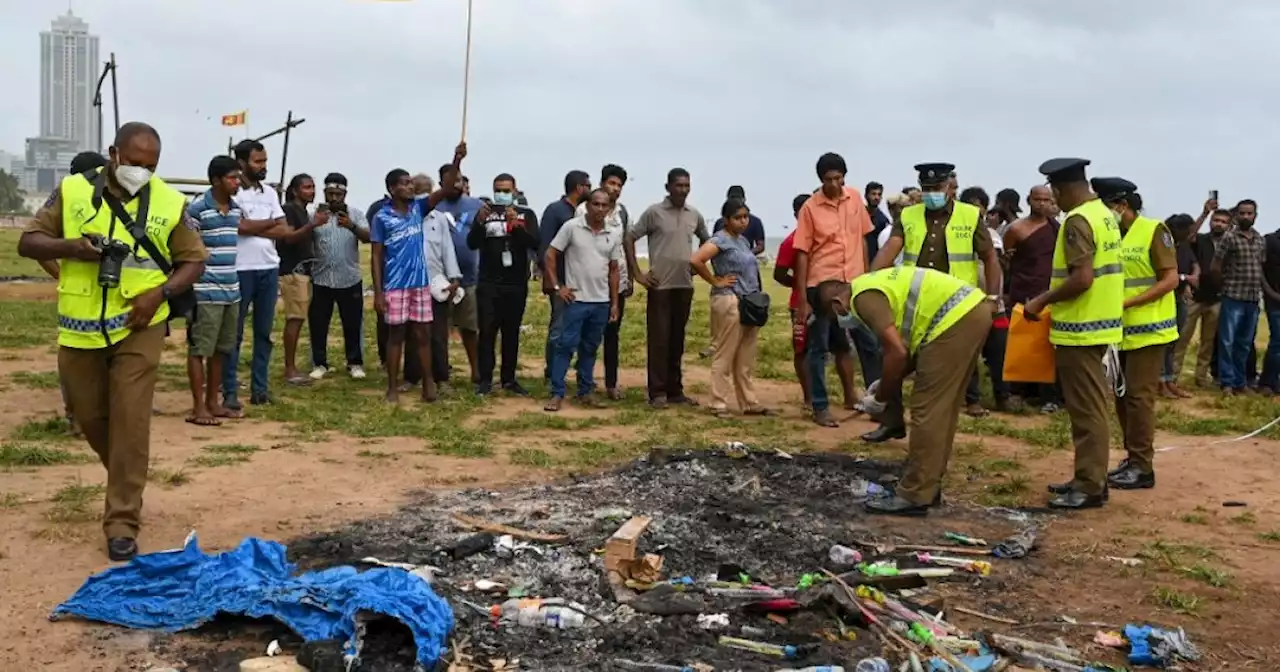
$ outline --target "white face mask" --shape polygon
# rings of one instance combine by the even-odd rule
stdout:
[[[145,168],[137,166],[117,166],[114,173],[117,181],[130,195],[135,195],[148,183],[152,176],[151,171]]]

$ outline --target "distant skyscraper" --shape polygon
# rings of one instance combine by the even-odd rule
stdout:
[[[41,33],[41,77],[40,138],[62,138],[75,140],[79,150],[102,150],[98,145],[98,118],[93,106],[94,91],[100,67],[99,54],[99,37],[89,34],[88,23],[68,11],[66,15],[57,17],[52,23],[51,30]]]

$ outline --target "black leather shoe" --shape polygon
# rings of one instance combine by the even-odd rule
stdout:
[[[475,391],[476,396],[490,396],[493,392],[493,387],[491,383],[481,383],[476,385]]]
[[[1129,468],[1130,463],[1128,457],[1120,461],[1116,468],[1108,471],[1108,478],[1112,477],[1124,471]]]
[[[865,442],[875,444],[884,442],[893,439],[905,439],[907,433],[905,427],[891,427],[882,425],[876,429],[861,435],[861,439]]]
[[[917,505],[896,495],[887,495],[881,497],[869,499],[864,505],[868,513],[877,514],[917,517],[927,516],[930,507],[926,505]]]
[[[935,507],[942,506],[942,496],[940,488],[930,504],[931,507]]]
[[[1146,489],[1154,488],[1155,484],[1154,472],[1145,473],[1135,467],[1130,466],[1109,475],[1108,484],[1112,487],[1123,490]]]
[[[502,390],[512,395],[522,397],[527,397],[531,394],[517,382],[508,382],[502,384]]]
[[[122,562],[131,560],[137,555],[138,547],[135,539],[129,538],[117,537],[108,540],[108,551],[109,559],[114,562]]]
[[[1069,481],[1064,483],[1052,484],[1047,487],[1049,493],[1057,495],[1063,495],[1073,491],[1073,481]],[[1104,489],[1104,492],[1102,496],[1104,501],[1109,501],[1109,489]]]
[[[1078,510],[1092,508],[1101,508],[1105,503],[1107,498],[1105,493],[1100,495],[1086,495],[1074,489],[1048,500],[1048,508]]]

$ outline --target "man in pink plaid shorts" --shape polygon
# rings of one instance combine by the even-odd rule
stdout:
[[[424,248],[424,218],[430,208],[426,201],[415,201],[412,177],[406,170],[397,169],[388,173],[385,184],[391,200],[370,216],[370,237],[372,244],[372,276],[375,295],[375,310],[384,315],[388,328],[386,367],[388,382],[386,400],[390,403],[398,403],[400,366],[407,329],[413,329],[420,361],[431,362],[429,326],[433,319],[429,280]],[[428,403],[436,400],[436,386],[431,376],[423,376],[422,399]]]

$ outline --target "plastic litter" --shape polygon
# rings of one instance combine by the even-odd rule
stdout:
[[[845,668],[841,666],[835,666],[823,665],[821,666],[812,666],[799,669],[792,669],[790,668],[777,671],[779,672],[845,672]]]
[[[496,608],[496,613],[500,613],[503,621],[525,627],[543,627],[555,629],[572,629],[584,627],[588,618],[588,613],[585,607],[576,603],[568,602],[560,598],[550,598],[545,600],[533,599],[511,599]]]
[[[854,480],[849,487],[853,496],[853,501],[865,500],[869,498],[881,496],[886,493],[886,489],[882,485],[859,478]]]
[[[448,604],[433,592],[429,583],[401,569],[380,567],[361,572],[349,565],[295,575],[296,567],[287,561],[287,547],[272,541],[248,537],[235,549],[214,556],[203,553],[193,532],[182,549],[142,555],[129,562],[90,577],[71,598],[54,609],[50,619],[71,616],[133,628],[173,632],[191,629],[212,621],[219,614],[243,615],[253,618],[274,618],[301,636],[304,641],[335,639],[343,641],[348,656],[354,659],[358,650],[357,612],[365,612],[393,618],[409,628],[417,647],[417,662],[429,670],[439,658],[453,624],[453,614]]]
[[[855,668],[855,672],[891,672],[892,669],[887,661],[880,657],[873,657],[864,659],[858,662]]]
[[[721,646],[758,653],[764,655],[794,660],[808,652],[809,647],[799,647],[791,645],[780,645],[725,636],[721,636],[717,641]]]
[[[718,614],[699,614],[696,619],[699,626],[705,630],[716,630],[729,627],[730,623],[728,614],[724,613]]]
[[[1123,648],[1129,644],[1121,633],[1113,631],[1103,631],[1099,630],[1095,634],[1093,641],[1098,645],[1111,648]]]
[[[961,545],[970,546],[987,546],[986,540],[948,531],[944,533],[944,538]]]
[[[992,553],[995,557],[1006,559],[1019,559],[1027,556],[1035,546],[1036,542],[1037,532],[1036,528],[1028,528],[1005,539],[993,548]]]
[[[616,668],[627,670],[639,670],[655,672],[694,672],[695,668],[688,666],[682,666],[657,663],[634,661],[626,659],[613,659],[613,663]]]
[[[266,649],[266,655],[269,657],[274,657],[282,653],[282,648],[280,645],[278,640],[272,640],[268,645]]]
[[[854,549],[838,544],[833,546],[829,549],[828,558],[833,565],[844,567],[852,566],[862,561],[862,556],[860,552]]]
[[[493,546],[495,553],[500,557],[506,559],[512,558],[521,552],[529,551],[541,556],[545,556],[545,552],[541,549],[527,542],[517,542],[512,535],[503,535],[494,539]]]

